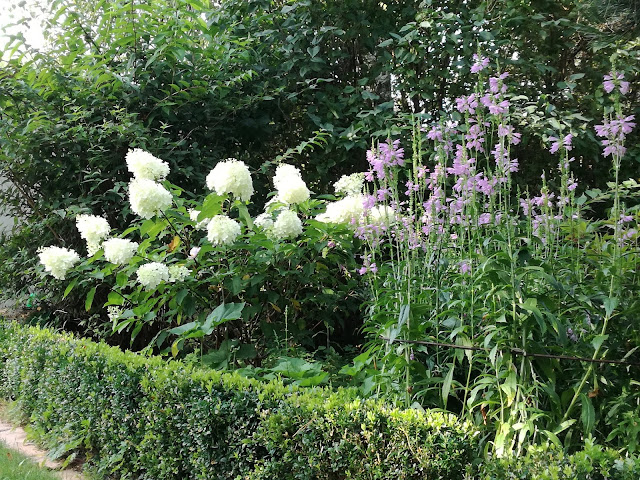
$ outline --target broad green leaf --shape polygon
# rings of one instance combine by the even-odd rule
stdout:
[[[122,295],[114,291],[110,291],[108,295],[108,299],[106,304],[105,305],[105,306],[112,305],[123,305],[124,303],[124,299]]]
[[[90,311],[93,301],[96,291],[97,287],[93,287],[88,293],[85,302],[85,309],[87,312]]]
[[[67,297],[71,292],[78,282],[78,280],[77,278],[73,280],[66,288],[63,295],[63,299]]]
[[[452,363],[448,373],[445,378],[443,383],[441,392],[444,405],[445,410],[446,409],[449,395],[453,378],[454,370],[456,365]]]
[[[186,332],[196,329],[198,325],[197,322],[191,322],[175,327],[169,330],[170,333],[177,335],[181,335]]]
[[[611,317],[613,312],[617,306],[619,302],[619,298],[606,297],[603,301],[604,306],[607,317]]]
[[[604,341],[606,341],[609,336],[609,335],[604,334],[606,335],[598,335],[594,337],[591,343],[593,346],[595,350],[599,350],[601,347]]]
[[[581,421],[583,425],[585,434],[588,435],[591,433],[595,425],[595,410],[590,398],[584,394],[580,394],[582,408],[581,417]]]
[[[198,216],[198,222],[211,218],[221,213],[222,204],[226,197],[224,196],[220,196],[214,193],[212,193],[206,197],[200,210],[200,214]]]
[[[407,323],[410,313],[410,305],[404,304],[405,305],[401,305],[398,318],[398,326],[401,326]]]
[[[207,335],[210,335],[216,327],[228,321],[235,320],[241,318],[242,313],[245,303],[231,303],[219,305],[217,308],[208,315],[202,327],[203,332]]]

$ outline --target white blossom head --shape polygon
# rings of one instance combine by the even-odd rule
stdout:
[[[358,195],[362,193],[365,178],[364,173],[355,173],[348,175],[343,175],[338,181],[334,183],[334,188],[336,193],[342,193],[346,195]]]
[[[198,230],[206,230],[208,225],[209,219],[205,219],[198,222],[198,218],[201,212],[199,210],[191,209],[189,211],[189,216],[191,221],[195,223],[195,229]]]
[[[392,225],[396,220],[396,212],[389,206],[379,205],[381,206],[375,206],[368,211],[368,219],[369,223],[373,225],[386,226]]]
[[[170,266],[169,267],[169,282],[172,283],[182,282],[190,275],[191,271],[186,267],[182,265],[175,264]]]
[[[149,179],[133,179],[129,185],[129,196],[131,207],[134,213],[145,219],[149,219],[172,206],[172,195],[164,186]]]
[[[290,177],[288,181],[280,184],[280,188],[278,189],[277,200],[286,204],[298,204],[310,199],[310,192],[302,179],[298,177]]]
[[[76,218],[76,222],[77,228],[81,236],[87,243],[87,248],[89,256],[93,255],[99,250],[101,242],[109,235],[110,227],[107,220],[102,217],[91,215],[78,215]]]
[[[120,265],[127,264],[136,253],[139,245],[137,243],[127,239],[115,238],[111,238],[103,243],[102,247],[103,247],[105,259],[113,264]]]
[[[208,234],[207,235],[208,240],[214,245],[232,245],[241,232],[240,224],[227,216],[221,215],[216,215],[209,221],[207,229]]]
[[[292,165],[282,163],[277,166],[275,174],[273,178],[274,186],[278,191],[287,183],[293,178],[298,178],[302,180],[301,172],[298,168]]]
[[[249,201],[254,191],[251,175],[247,166],[242,162],[232,158],[218,163],[210,172],[207,176],[206,181],[207,187],[219,195],[223,195],[228,193],[243,201]]]
[[[150,290],[154,289],[163,282],[168,282],[170,277],[168,267],[162,263],[156,262],[150,262],[139,267],[136,273],[138,282],[146,289]]]
[[[274,223],[271,213],[265,212],[256,217],[253,223],[260,228],[266,231],[272,228]]]
[[[147,179],[156,181],[165,179],[170,172],[170,169],[168,163],[139,148],[128,151],[126,155],[126,161],[128,169],[134,176],[137,179]]]
[[[277,168],[273,178],[274,186],[277,191],[276,201],[287,204],[299,204],[309,199],[310,193],[301,175],[300,171],[297,167],[287,164],[280,164]]]
[[[292,239],[300,235],[303,231],[302,222],[296,213],[290,210],[283,210],[278,215],[271,229],[271,236],[278,240]]]
[[[44,267],[46,272],[50,273],[55,278],[59,280],[64,280],[68,271],[76,264],[80,261],[79,255],[73,250],[61,247],[53,246],[39,248],[38,253],[40,262]]]
[[[364,203],[365,199],[364,195],[351,195],[335,202],[328,203],[325,213],[321,214],[316,217],[316,220],[327,223],[352,224],[360,221],[360,219],[364,212]]]

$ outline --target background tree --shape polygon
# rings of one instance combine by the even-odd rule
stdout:
[[[633,2],[523,1],[385,1],[369,0],[313,1],[225,0],[219,3],[196,0],[56,0],[41,5],[48,45],[42,52],[28,47],[19,36],[7,47],[0,77],[0,172],[12,182],[1,201],[25,218],[25,223],[3,247],[0,274],[6,295],[23,294],[36,287],[52,304],[66,309],[74,319],[83,317],[81,295],[61,302],[59,287],[43,282],[34,274],[36,244],[81,245],[73,224],[76,213],[104,214],[113,225],[124,225],[130,217],[126,201],[124,156],[129,148],[141,147],[172,164],[172,181],[189,191],[202,192],[205,174],[220,160],[233,156],[245,161],[258,177],[257,190],[264,197],[277,157],[302,145],[287,161],[297,164],[316,192],[325,192],[341,174],[365,169],[365,150],[374,141],[392,136],[408,139],[406,115],[415,115],[426,122],[440,112],[453,110],[453,99],[469,89],[474,52],[488,55],[520,85],[518,122],[524,139],[516,153],[524,169],[517,181],[535,188],[541,166],[551,173],[556,167],[544,139],[560,131],[577,133],[574,152],[581,184],[594,187],[603,182],[610,164],[599,159],[600,146],[586,126],[599,118],[602,100],[601,77],[612,68],[624,71],[632,86],[631,108],[638,110],[638,24]],[[623,175],[637,172],[638,146],[630,148]]]

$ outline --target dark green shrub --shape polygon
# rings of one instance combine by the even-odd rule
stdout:
[[[15,401],[21,412],[30,418],[31,427],[56,456],[84,454],[100,474],[149,480],[180,479],[340,479],[344,478],[375,479],[463,478],[479,441],[469,425],[457,423],[453,416],[435,412],[403,411],[387,408],[382,403],[358,399],[352,390],[331,391],[320,389],[301,391],[278,382],[262,383],[232,374],[200,370],[179,362],[166,363],[156,357],[148,358],[101,344],[39,329],[7,324],[0,326],[0,396]]]

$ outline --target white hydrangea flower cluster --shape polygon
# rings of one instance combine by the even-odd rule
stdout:
[[[209,221],[207,229],[207,239],[214,245],[232,245],[241,232],[240,224],[236,221],[224,215],[216,215]]]
[[[359,222],[364,212],[364,205],[365,197],[361,193],[360,195],[351,195],[332,203],[328,203],[325,213],[316,216],[316,220],[327,223],[352,224],[356,222]]]
[[[149,179],[142,179],[134,178],[129,185],[129,196],[131,208],[136,214],[145,219],[149,219],[172,206],[172,195],[164,186]]]
[[[156,262],[150,262],[139,267],[136,273],[138,282],[146,289],[150,290],[154,289],[163,282],[169,281],[170,276],[168,267],[162,263]]]
[[[87,243],[88,256],[92,256],[100,249],[100,245],[105,238],[109,235],[110,229],[108,222],[105,218],[93,215],[78,215],[76,218],[76,222],[77,228],[81,236]]]
[[[369,223],[373,225],[386,226],[393,225],[396,221],[396,213],[391,207],[383,205],[375,206],[369,210],[368,215],[368,219]]]
[[[228,193],[243,201],[249,201],[254,192],[251,175],[248,168],[243,162],[236,159],[230,158],[217,164],[210,172],[206,178],[207,187],[211,190],[216,192],[216,194],[221,195]]]
[[[271,213],[265,212],[255,218],[254,223],[257,226],[266,231],[271,229],[274,224]]]
[[[102,247],[103,247],[105,259],[111,263],[118,265],[127,264],[136,253],[139,246],[139,244],[128,239],[116,238],[111,238],[103,243]]]
[[[182,265],[175,264],[168,267],[169,275],[169,282],[172,283],[182,282],[190,275],[191,271],[186,267]]]
[[[195,228],[197,230],[206,230],[209,222],[209,219],[205,219],[201,221],[198,222],[198,216],[199,216],[201,212],[199,210],[191,209],[189,211],[189,216],[191,221],[196,223]]]
[[[59,280],[64,280],[67,273],[74,265],[80,261],[79,255],[73,250],[61,247],[53,246],[39,248],[38,253],[40,262],[44,267],[46,272],[50,273],[55,278]]]
[[[302,222],[296,213],[290,210],[283,210],[278,215],[270,230],[270,235],[278,240],[282,240],[295,238],[303,232]]]
[[[342,193],[348,196],[351,195],[358,195],[362,193],[365,178],[364,173],[355,173],[350,175],[343,175],[338,181],[334,183],[334,188],[336,193]]]
[[[277,201],[287,204],[298,204],[310,199],[310,193],[302,177],[299,169],[294,166],[286,164],[280,164],[277,168],[273,179],[275,187],[277,191]]]
[[[155,181],[162,180],[166,178],[170,172],[170,169],[168,163],[139,148],[128,151],[126,155],[126,161],[129,171],[133,174],[136,179],[147,179]]]

